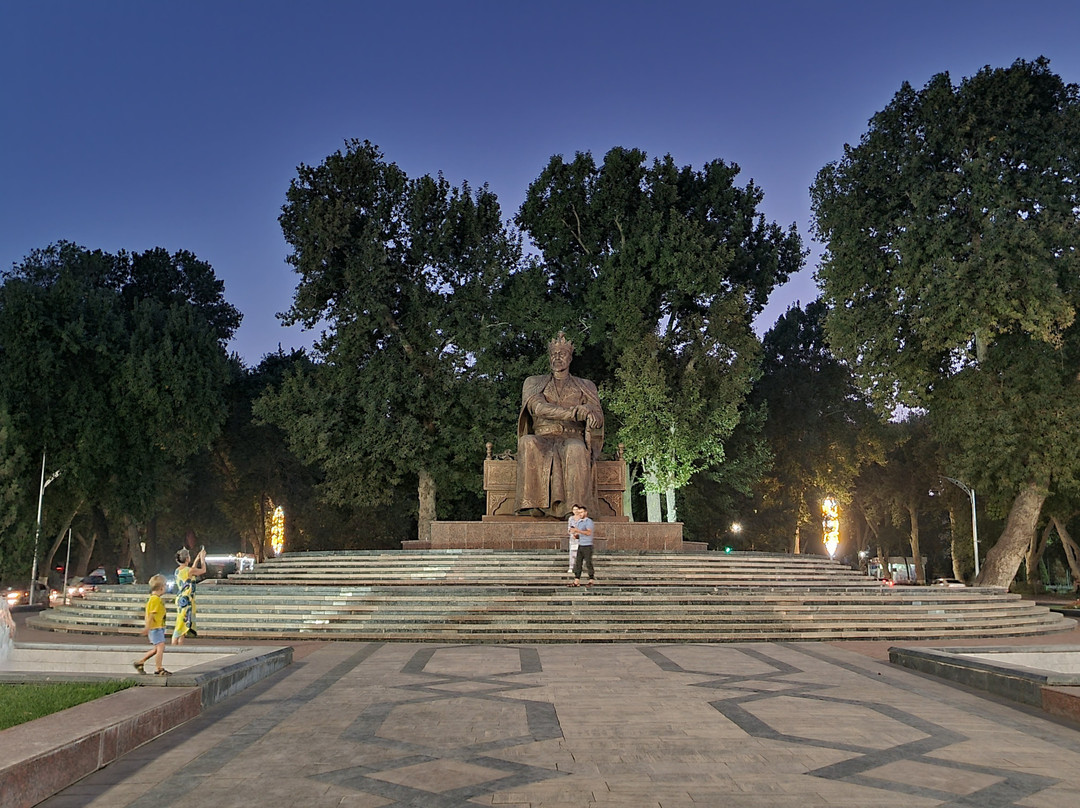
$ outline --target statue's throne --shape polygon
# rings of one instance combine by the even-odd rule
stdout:
[[[509,517],[519,519],[535,519],[535,517],[518,517],[515,513],[517,470],[517,461],[509,452],[496,457],[492,456],[492,444],[488,442],[484,470],[484,487],[486,498],[485,522]],[[595,511],[590,511],[589,516],[596,521],[628,521],[623,512],[623,496],[626,486],[626,467],[623,457],[623,449],[620,445],[617,457],[613,459],[594,461],[593,468],[596,485],[596,502]]]

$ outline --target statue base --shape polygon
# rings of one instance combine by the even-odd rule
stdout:
[[[524,551],[547,550],[567,550],[566,520],[525,517],[488,518],[481,522],[439,521],[431,523],[431,541],[402,541],[402,548],[406,550],[511,550]],[[678,553],[683,552],[706,552],[708,546],[703,542],[684,542],[682,536],[683,523],[669,523],[629,522],[622,516],[620,521],[607,520],[595,522],[594,544],[599,552],[609,551]]]

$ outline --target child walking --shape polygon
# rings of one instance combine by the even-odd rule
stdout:
[[[145,607],[145,627],[140,633],[148,636],[150,643],[155,647],[132,665],[141,674],[145,673],[144,665],[152,656],[155,660],[155,674],[159,676],[167,676],[172,674],[163,668],[163,657],[165,646],[165,631],[166,609],[162,596],[166,588],[166,582],[163,575],[157,574],[150,578],[149,583],[150,594]]]

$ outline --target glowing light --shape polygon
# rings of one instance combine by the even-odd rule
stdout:
[[[270,541],[272,550],[275,556],[281,555],[283,551],[285,538],[285,516],[283,507],[279,506],[274,510],[272,518]]]
[[[823,529],[823,538],[825,546],[830,558],[834,558],[839,542],[839,507],[835,498],[827,497],[822,503]]]

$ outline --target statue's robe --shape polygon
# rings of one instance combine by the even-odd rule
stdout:
[[[603,445],[603,414],[595,383],[569,375],[557,384],[551,373],[527,378],[523,384],[522,403],[518,424],[517,483],[515,511],[522,514],[543,515],[564,518],[569,515],[574,504],[581,504],[595,511],[595,482],[592,465],[600,456]],[[585,421],[575,419],[573,408],[585,406],[600,427],[589,429]]]

